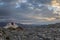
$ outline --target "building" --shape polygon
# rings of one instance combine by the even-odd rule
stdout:
[[[10,23],[9,23],[3,28],[10,28],[8,27],[16,28],[19,26],[13,22]]]

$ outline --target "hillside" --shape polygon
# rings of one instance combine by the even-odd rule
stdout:
[[[41,25],[41,27],[36,27],[38,26],[34,27],[23,28],[21,29],[20,27],[14,28],[11,27],[6,29],[7,28],[0,27],[0,40],[60,40],[60,26],[59,28],[60,24],[60,23],[56,23],[58,24],[53,24],[45,25]],[[59,25],[59,26],[58,27],[58,25]],[[43,26],[43,27],[42,28],[42,26]]]

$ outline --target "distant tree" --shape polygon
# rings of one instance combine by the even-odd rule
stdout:
[[[7,35],[6,40],[10,40],[10,39]]]
[[[55,37],[54,40],[56,40]]]
[[[51,40],[49,38],[45,38],[45,40]]]

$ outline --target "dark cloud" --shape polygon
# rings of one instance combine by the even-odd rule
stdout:
[[[0,16],[8,16],[12,13],[7,9],[0,8]]]
[[[52,1],[50,0],[27,0],[28,2],[33,3],[50,3]],[[7,2],[14,2],[19,0],[2,0],[0,1]]]
[[[14,2],[18,0],[1,0],[1,1],[10,3],[8,2]]]
[[[50,0],[29,0],[27,1],[34,4],[35,3],[40,3],[44,4],[49,3],[52,1]]]

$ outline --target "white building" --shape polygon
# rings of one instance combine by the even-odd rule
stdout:
[[[19,26],[13,22],[10,23],[9,23],[3,28],[10,28],[8,27],[16,28]]]

